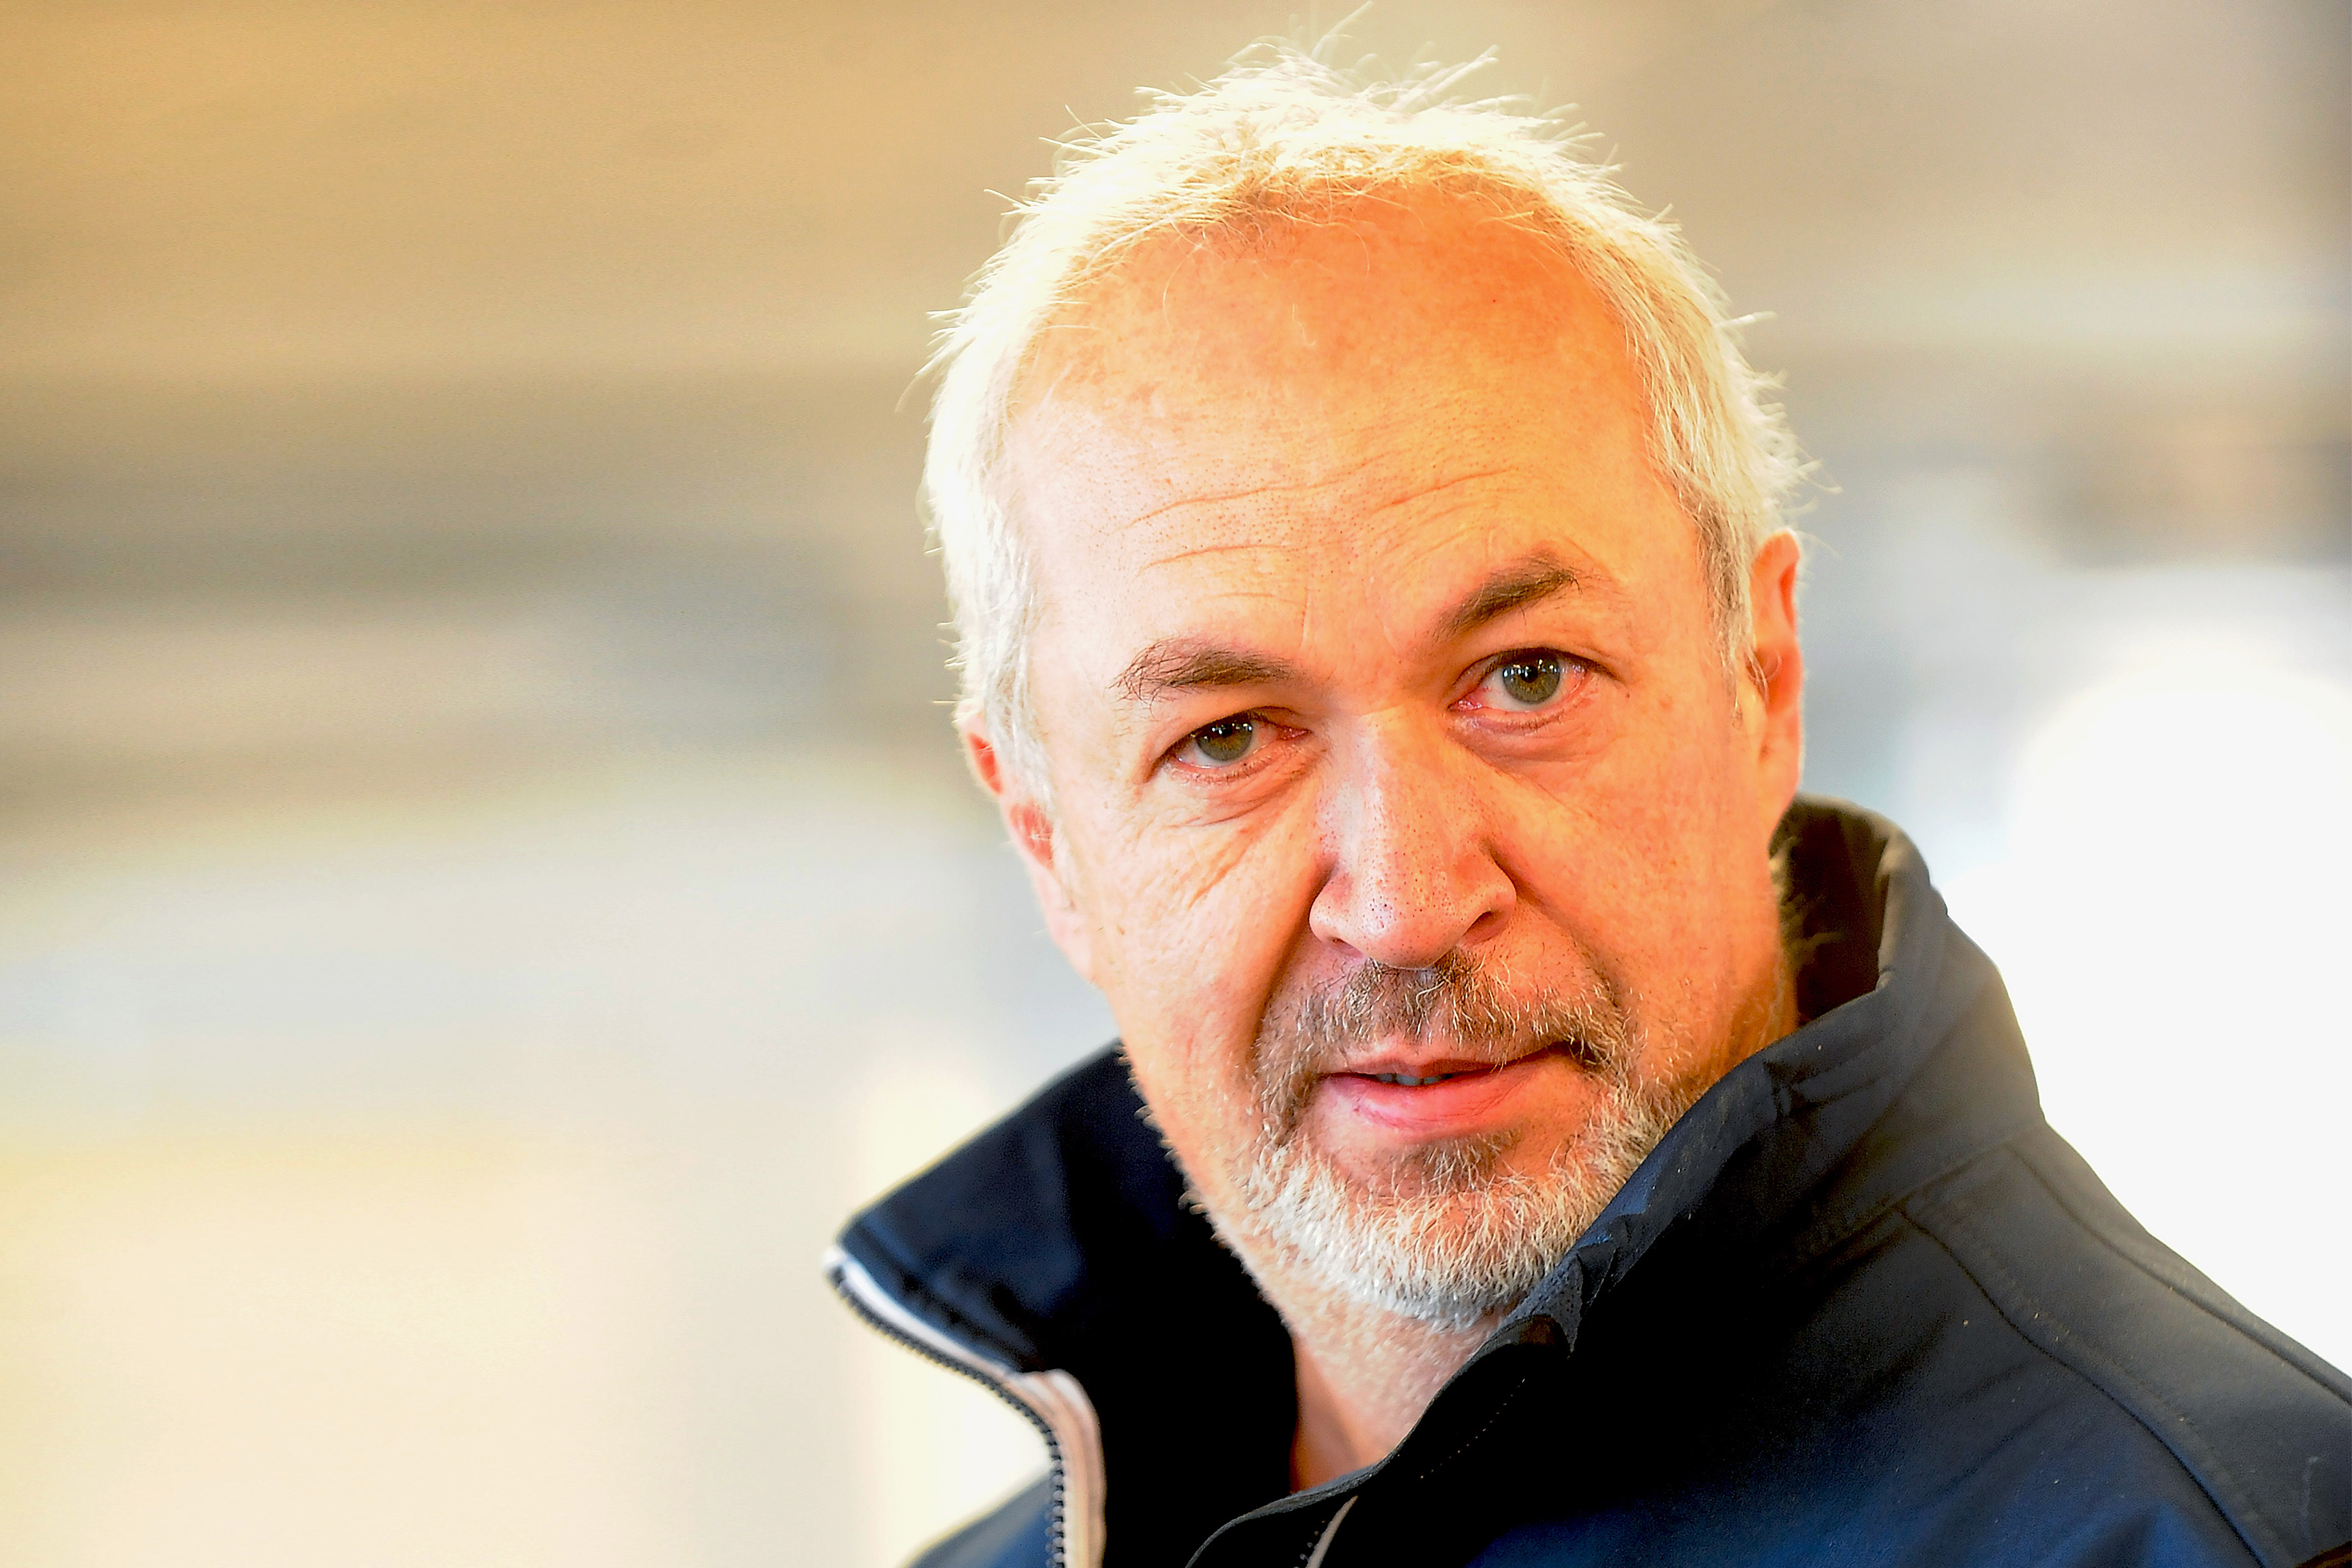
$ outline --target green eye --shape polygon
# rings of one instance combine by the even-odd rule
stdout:
[[[1242,716],[1219,721],[1194,731],[1189,738],[1201,757],[1211,766],[1224,766],[1239,761],[1252,750],[1255,740],[1256,725],[1252,718]]]
[[[1495,669],[1494,676],[1503,690],[1513,701],[1531,708],[1549,700],[1559,690],[1563,678],[1560,661],[1556,655],[1529,654],[1516,657]]]

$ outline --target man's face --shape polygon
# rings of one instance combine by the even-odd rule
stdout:
[[[1779,541],[1758,563],[1758,680],[1725,671],[1692,523],[1647,457],[1647,412],[1619,329],[1597,295],[1542,243],[1475,212],[1433,199],[1288,235],[1245,255],[1169,246],[1130,260],[1048,344],[1026,383],[1009,451],[1017,511],[1042,595],[1032,649],[1034,714],[1052,777],[1051,816],[973,740],[1031,863],[1057,941],[1112,1004],[1142,1093],[1211,1212],[1259,1269],[1363,1270],[1363,1247],[1431,1247],[1441,1276],[1528,1229],[1526,1195],[1582,1185],[1555,1226],[1580,1227],[1675,1112],[1740,1057],[1789,1026],[1767,844],[1796,785],[1799,743],[1792,545]],[[1467,1293],[1524,1288],[1549,1260],[1534,1255]],[[1391,1306],[1446,1288],[1390,1270]],[[1365,1246],[1319,1247],[1321,1231],[1386,1224]]]

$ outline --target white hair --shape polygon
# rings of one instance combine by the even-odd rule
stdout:
[[[1281,225],[1340,221],[1361,202],[1429,191],[1484,205],[1554,244],[1602,296],[1621,323],[1650,405],[1653,457],[1695,523],[1727,668],[1745,668],[1749,637],[1748,572],[1802,466],[1765,379],[1747,365],[1719,290],[1671,225],[1640,212],[1557,121],[1519,112],[1516,101],[1457,98],[1461,79],[1481,66],[1419,66],[1394,79],[1372,79],[1328,62],[1336,37],[1310,51],[1278,41],[1259,44],[1195,93],[1157,94],[1140,116],[1070,141],[940,337],[930,369],[940,374],[924,478],[926,510],[945,566],[961,682],[959,720],[982,723],[1011,772],[1042,799],[1049,786],[1031,709],[1028,645],[1038,615],[1037,592],[1003,474],[1006,434],[1024,375],[1045,331],[1142,243],[1160,237],[1244,239]]]

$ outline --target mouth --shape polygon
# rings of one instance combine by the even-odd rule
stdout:
[[[1388,1086],[1408,1088],[1430,1087],[1464,1079],[1505,1072],[1542,1058],[1562,1053],[1565,1048],[1560,1043],[1550,1043],[1502,1061],[1442,1058],[1423,1062],[1406,1062],[1391,1058],[1376,1058],[1336,1072],[1329,1076],[1358,1078]]]
[[[1559,1077],[1561,1068],[1580,1078],[1565,1059],[1572,1054],[1567,1047],[1552,1042],[1502,1061],[1437,1058],[1416,1061],[1398,1053],[1365,1060],[1325,1077],[1321,1087],[1331,1109],[1371,1133],[1412,1142],[1479,1134],[1507,1127],[1539,1102],[1523,1100],[1527,1093]]]

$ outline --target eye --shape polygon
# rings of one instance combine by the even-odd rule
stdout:
[[[1221,720],[1192,731],[1178,748],[1178,758],[1209,769],[1228,767],[1246,757],[1257,745],[1261,722],[1248,714]]]
[[[1511,654],[1490,670],[1480,689],[1501,707],[1528,710],[1542,706],[1559,694],[1565,679],[1564,661],[1559,655],[1539,649]]]

